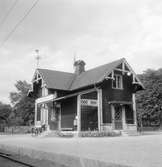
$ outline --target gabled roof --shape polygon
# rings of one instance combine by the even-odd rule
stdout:
[[[83,87],[94,84],[98,83],[104,80],[104,78],[112,72],[112,70],[120,64],[122,63],[123,59],[119,59],[121,60],[114,61],[110,63],[94,68],[90,70],[88,70],[82,73],[78,76],[75,79],[71,87],[71,90],[77,89]]]
[[[124,61],[127,61],[123,58],[116,61],[91,69],[81,73],[80,75],[77,75],[73,73],[69,73],[65,72],[56,71],[45,69],[37,69],[38,73],[42,76],[43,79],[46,84],[47,88],[57,89],[62,90],[66,90],[71,91],[69,90],[74,90],[91,85],[96,84],[103,81],[114,69]]]
[[[37,70],[42,77],[44,81],[46,84],[47,88],[56,89],[65,90],[69,90],[70,85],[71,86],[73,79],[75,76],[75,74],[64,72],[57,71],[45,69],[37,69]]]

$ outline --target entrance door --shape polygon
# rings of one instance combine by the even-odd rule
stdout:
[[[114,121],[115,129],[119,130],[123,129],[122,122],[122,106],[120,105],[115,105],[114,108],[115,111],[114,116]]]
[[[91,131],[98,130],[98,118],[97,111],[97,107],[87,106],[82,106],[81,109],[81,131],[89,131],[89,130]]]

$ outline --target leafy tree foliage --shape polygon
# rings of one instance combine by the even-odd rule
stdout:
[[[11,92],[10,94],[10,98],[11,102],[13,105],[13,112],[10,116],[10,123],[13,125],[29,125],[34,122],[34,98],[28,97],[27,95],[28,91],[31,87],[32,86],[25,81],[17,81],[15,85],[17,92]]]
[[[1,102],[0,103],[0,122],[2,123],[3,121],[4,124],[8,123],[8,118],[12,110],[11,106],[9,104],[5,104]]]
[[[137,110],[138,118],[139,122],[142,122],[143,126],[158,126],[162,125],[162,69],[157,70],[147,69],[143,74],[139,75],[139,77],[144,85],[145,86],[145,90],[138,93],[137,94]]]

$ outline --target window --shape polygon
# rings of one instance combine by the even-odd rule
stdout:
[[[123,89],[123,80],[122,75],[114,75],[114,80],[112,82],[112,88],[119,89]]]
[[[48,94],[48,89],[46,87],[42,87],[42,96],[47,96]]]

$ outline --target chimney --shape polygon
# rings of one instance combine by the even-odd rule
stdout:
[[[85,72],[85,62],[82,60],[78,60],[74,62],[75,72],[75,74],[79,75],[83,72]]]

